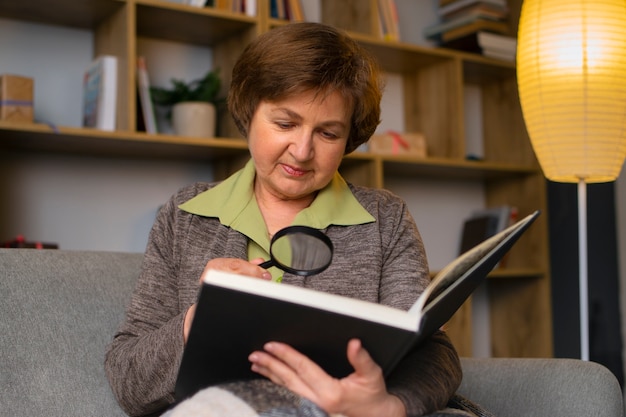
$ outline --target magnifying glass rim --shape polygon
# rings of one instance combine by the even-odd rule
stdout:
[[[272,238],[270,244],[270,256],[277,267],[285,272],[300,276],[305,276],[314,275],[323,271],[331,264],[334,248],[332,242],[329,237],[320,230],[307,226],[288,226],[278,231]],[[330,250],[331,254],[331,257],[327,263],[321,267],[313,269],[301,270],[292,268],[277,261],[273,251],[274,247],[273,245],[276,240],[288,234],[293,234],[296,233],[300,233],[315,237],[324,242]]]

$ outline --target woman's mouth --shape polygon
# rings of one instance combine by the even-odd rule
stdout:
[[[301,169],[290,165],[283,164],[282,166],[284,171],[291,176],[300,177],[308,173],[310,171],[308,170]]]

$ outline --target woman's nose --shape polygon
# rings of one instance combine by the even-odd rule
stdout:
[[[290,151],[296,160],[300,161],[304,161],[309,160],[313,158],[314,152],[313,132],[307,129],[303,129],[297,132],[294,136],[294,138],[290,146]]]

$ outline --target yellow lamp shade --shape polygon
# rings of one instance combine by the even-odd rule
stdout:
[[[560,182],[600,182],[613,181],[618,177],[626,155],[626,0],[524,0],[519,24],[517,58],[517,72],[519,93],[525,123],[535,152],[546,178]]]

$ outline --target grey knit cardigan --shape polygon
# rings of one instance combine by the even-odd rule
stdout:
[[[194,215],[179,209],[179,205],[211,187],[209,183],[198,183],[179,190],[160,210],[150,234],[141,273],[124,321],[107,349],[105,367],[112,388],[122,407],[131,415],[145,415],[162,411],[174,401],[174,386],[184,347],[182,333],[184,314],[197,297],[200,276],[208,260],[218,257],[247,258],[247,237],[220,223],[218,219]],[[427,261],[421,238],[404,201],[388,191],[349,185],[355,197],[377,221],[368,224],[348,226],[329,226],[325,232],[334,244],[335,250],[332,265],[324,272],[312,277],[301,277],[285,274],[282,285],[296,285],[384,304],[407,310],[429,281]],[[387,380],[388,391],[398,396],[405,404],[409,415],[421,415],[443,408],[460,383],[461,369],[457,354],[446,335],[440,331],[405,358]]]

